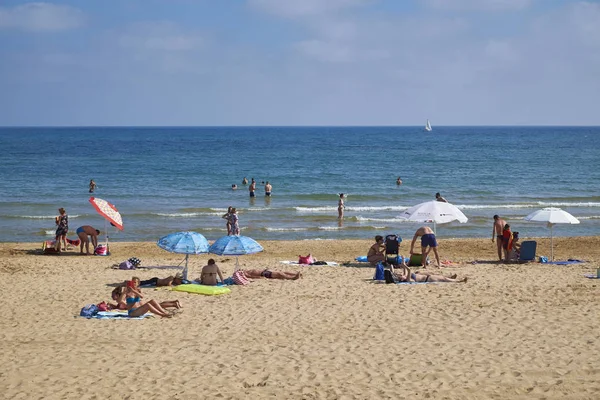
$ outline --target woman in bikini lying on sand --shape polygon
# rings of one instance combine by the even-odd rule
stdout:
[[[457,279],[457,275],[455,274],[450,277],[434,274],[417,272],[416,274],[411,272],[410,268],[406,266],[400,266],[401,272],[393,272],[396,279],[401,282],[437,282],[458,283],[462,283],[467,282],[467,278]]]
[[[126,299],[127,291],[126,286],[127,282],[134,282],[134,288],[138,291],[140,291],[139,284],[140,286],[140,279],[137,277],[133,277],[131,281],[126,282],[125,286],[121,286],[117,287],[113,290],[111,295],[116,304],[108,304],[110,309],[127,310],[128,308],[128,304]],[[177,300],[172,300],[170,301],[165,301],[158,303],[159,307],[163,309],[166,308],[173,308],[180,309],[182,308],[181,303]],[[148,302],[148,303],[152,302],[157,303],[154,299]]]

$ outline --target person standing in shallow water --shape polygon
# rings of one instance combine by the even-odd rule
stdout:
[[[97,186],[94,180],[92,179],[91,178],[89,185],[89,193],[94,193],[94,192],[97,187]]]
[[[345,206],[344,201],[344,193],[340,193],[339,195],[338,206],[338,219],[343,219]]]
[[[252,179],[249,188],[249,196],[251,197],[255,197],[256,183],[253,177]]]
[[[271,196],[272,189],[272,185],[271,185],[268,180],[265,185],[265,196]]]

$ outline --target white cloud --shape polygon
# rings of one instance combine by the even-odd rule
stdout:
[[[49,3],[37,2],[35,3],[28,3],[10,8],[6,7],[0,7],[0,29],[19,29],[25,31],[40,32],[63,31],[77,28],[84,24],[85,14],[79,9],[64,5],[58,5]]]
[[[268,13],[283,17],[291,18],[321,15],[339,11],[345,9],[357,7],[371,3],[373,0],[248,0],[248,4],[252,7]]]
[[[443,10],[466,11],[470,10],[483,11],[519,10],[528,8],[532,5],[534,0],[422,0],[420,1],[430,8]]]

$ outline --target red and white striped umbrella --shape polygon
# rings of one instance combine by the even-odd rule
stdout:
[[[122,218],[116,207],[112,204],[100,198],[90,197],[89,201],[93,205],[97,212],[101,215],[119,230],[124,230],[123,225]]]

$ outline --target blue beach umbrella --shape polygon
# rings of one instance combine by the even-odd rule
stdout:
[[[258,253],[264,250],[262,246],[252,238],[244,236],[234,235],[224,236],[218,239],[212,244],[208,250],[209,253],[220,255],[227,255],[236,256],[236,271],[239,267],[238,256],[242,255]]]
[[[184,279],[187,279],[188,258],[190,254],[203,254],[208,253],[209,248],[209,244],[206,238],[202,234],[191,231],[186,231],[184,232],[180,232],[172,233],[161,238],[156,242],[159,247],[172,253],[185,254],[186,256],[185,260]]]

